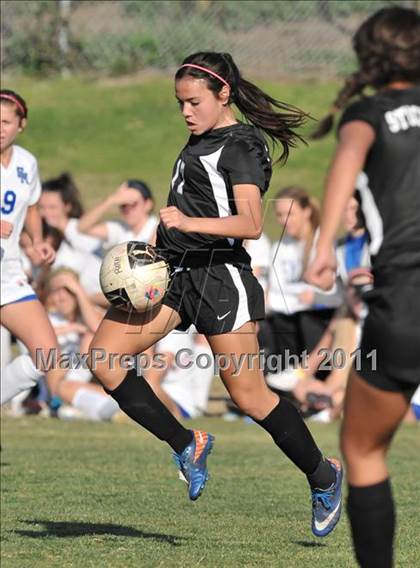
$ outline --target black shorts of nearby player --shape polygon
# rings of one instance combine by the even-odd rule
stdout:
[[[264,299],[263,290],[249,267],[244,267],[226,263],[203,267],[175,269],[172,274],[170,286],[163,300],[163,304],[170,307],[179,313],[183,323],[176,329],[185,330],[193,323],[196,327],[198,332],[207,335],[216,335],[230,332],[238,329],[246,322],[259,320],[265,318]]]
[[[407,270],[397,273],[383,273],[375,274],[375,288],[367,293],[364,297],[369,309],[363,328],[360,352],[360,368],[357,369],[360,376],[370,384],[375,387],[385,391],[400,392],[409,400],[420,383],[420,298],[419,294],[420,284],[420,269]]]

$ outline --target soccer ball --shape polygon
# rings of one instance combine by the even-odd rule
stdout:
[[[112,247],[107,253],[102,262],[100,273],[100,282],[103,293],[108,300],[114,307],[127,312],[146,312],[161,302],[168,286],[169,280],[169,267],[165,259],[157,254],[153,246],[142,242],[130,241]]]

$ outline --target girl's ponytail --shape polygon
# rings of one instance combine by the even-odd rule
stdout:
[[[237,87],[233,94],[233,101],[246,119],[257,127],[264,131],[266,135],[270,138],[274,145],[281,144],[283,150],[278,161],[286,162],[291,148],[296,147],[299,141],[305,142],[303,137],[295,131],[303,125],[307,117],[305,113],[297,108],[277,100],[268,95],[252,83],[240,77]]]
[[[342,110],[355,95],[360,94],[369,83],[363,72],[359,71],[353,74],[346,79],[344,85],[339,92],[331,107],[329,114],[322,119],[314,132],[310,136],[311,139],[320,139],[327,135],[331,130],[334,124],[335,117],[338,111]]]
[[[360,25],[353,38],[353,47],[357,57],[359,69],[347,79],[333,104],[329,114],[321,121],[316,130],[311,136],[312,139],[322,138],[331,130],[336,112],[344,108],[354,95],[362,94],[365,87],[369,86],[375,89],[387,86],[394,81],[401,81],[416,84],[420,81],[420,14],[415,10],[397,6],[391,6],[378,10]]]

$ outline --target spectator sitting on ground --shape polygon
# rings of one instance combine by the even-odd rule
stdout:
[[[195,418],[202,415],[206,409],[212,380],[214,376],[214,365],[212,352],[205,338],[195,332],[192,326],[187,332],[173,331],[155,345],[155,356],[156,363],[144,373],[146,379],[157,395],[172,413],[178,418]],[[156,358],[159,353],[159,359]]]
[[[274,388],[290,390],[305,411],[309,408],[323,410],[317,418],[326,421],[340,416],[348,377],[352,361],[351,354],[355,352],[359,344],[361,323],[364,316],[364,306],[361,295],[372,287],[373,278],[370,268],[370,258],[367,245],[368,239],[363,216],[360,205],[360,198],[357,190],[344,211],[342,222],[348,233],[338,241],[337,251],[338,267],[338,275],[346,286],[345,291],[345,303],[337,312],[324,336],[308,358],[308,367],[292,369],[285,372],[266,376],[267,383]],[[313,376],[319,365],[332,369],[325,381],[316,380]]]
[[[158,221],[157,217],[151,214],[154,204],[153,194],[147,184],[139,180],[129,180],[121,185],[116,191],[96,206],[85,213],[79,220],[78,230],[82,232],[100,239],[103,243],[103,248],[108,249],[122,242],[133,240],[154,244],[156,229]],[[101,219],[111,208],[117,206],[124,222],[110,221],[100,222]]]
[[[247,240],[243,242],[243,245],[247,251],[251,258],[251,267],[255,276],[266,293],[268,282],[268,275],[270,263],[271,242],[265,233],[262,233],[258,240]]]
[[[342,294],[338,287],[330,293],[324,293],[303,281],[303,273],[312,251],[319,223],[319,212],[318,203],[301,187],[291,186],[283,189],[276,195],[275,202],[276,217],[282,228],[282,238],[273,244],[270,257],[269,281],[267,295],[267,319],[261,323],[259,340],[267,355],[277,355],[281,357],[280,371],[288,367],[288,356],[301,356],[305,351],[309,352],[313,350],[331,321],[336,309],[343,301]]]
[[[101,264],[99,257],[93,254],[74,249],[66,240],[62,232],[58,229],[51,227],[43,220],[43,237],[53,247],[56,252],[56,257],[53,265],[49,268],[39,271],[39,260],[23,233],[21,240],[21,246],[24,254],[29,260],[24,262],[25,268],[29,275],[30,280],[38,281],[43,281],[49,270],[53,271],[63,267],[69,268],[78,275],[81,284],[92,302],[106,308],[109,305],[100,287],[99,279],[99,275]]]
[[[60,381],[53,385],[49,385],[50,391],[53,396],[53,404],[57,408],[60,399],[66,405],[58,409],[58,416],[65,418],[81,417],[92,420],[109,420],[119,409],[117,403],[105,393],[102,387],[91,382],[92,376],[87,367],[81,364],[80,354],[86,354],[93,335],[103,317],[103,311],[92,303],[79,281],[77,275],[69,268],[60,268],[49,275],[45,284],[45,303],[60,346],[62,355],[69,361],[69,369],[63,369],[63,374]]]
[[[81,233],[78,229],[79,219],[83,213],[83,207],[81,202],[80,193],[70,173],[62,173],[58,177],[49,179],[42,183],[42,191],[39,203],[39,208],[41,216],[50,226],[59,230],[64,236],[67,242],[75,249],[84,252],[99,254],[101,253],[102,242],[99,238]]]

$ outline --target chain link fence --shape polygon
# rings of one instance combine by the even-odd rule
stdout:
[[[1,42],[1,60],[3,71],[47,75],[60,73],[64,75],[85,73],[99,75],[117,75],[134,73],[147,68],[167,69],[178,65],[185,56],[193,52],[206,50],[229,51],[244,70],[263,76],[314,77],[328,78],[347,72],[352,66],[351,36],[362,20],[381,7],[390,5],[390,1],[279,0],[275,1],[163,0],[110,1],[50,0],[24,1],[3,0],[2,5]],[[418,8],[419,1],[399,1],[394,4]]]

